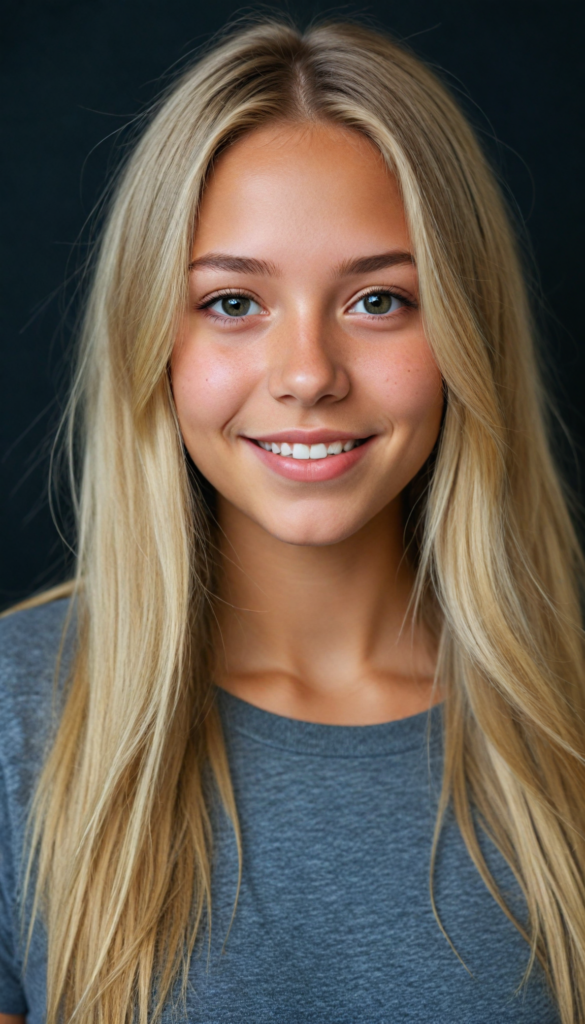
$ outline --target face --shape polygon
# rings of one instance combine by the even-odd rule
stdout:
[[[333,126],[279,126],[260,129],[243,138],[220,157],[203,197],[192,256],[190,300],[171,358],[172,383],[181,432],[191,457],[225,502],[282,541],[304,545],[333,544],[353,535],[399,496],[430,454],[438,435],[442,409],[442,380],[425,338],[418,303],[417,275],[399,190],[376,148],[360,134]]]

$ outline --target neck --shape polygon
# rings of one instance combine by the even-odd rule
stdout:
[[[222,498],[219,507],[221,532],[220,550],[221,564],[218,611],[220,634],[217,684],[250,703],[282,715],[334,724],[367,724],[405,717],[428,708],[432,701],[433,647],[421,626],[414,624],[408,608],[415,576],[404,555],[402,517],[399,501],[391,503],[352,537],[330,546],[299,546],[280,541]]]

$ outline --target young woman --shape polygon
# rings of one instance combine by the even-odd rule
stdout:
[[[491,1024],[585,1022],[584,661],[579,601],[580,555],[548,446],[526,292],[501,198],[474,136],[442,84],[418,61],[380,34],[332,23],[301,34],[284,24],[262,23],[225,41],[184,76],[162,103],[122,174],[98,254],[71,408],[69,446],[81,464],[77,579],[2,622],[0,893],[0,1021],[91,1024],[183,1020],[210,1024],[418,1022]]]

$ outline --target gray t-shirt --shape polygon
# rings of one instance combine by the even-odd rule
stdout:
[[[441,710],[375,726],[345,727],[306,723],[270,714],[218,690],[243,839],[243,879],[235,918],[224,949],[235,894],[237,861],[234,837],[221,808],[214,811],[216,837],[211,948],[201,942],[191,962],[186,1019],[192,1024],[395,1024],[410,1022],[437,1024],[551,1024],[559,1020],[538,967],[517,994],[528,959],[528,946],[491,897],[467,853],[454,822],[449,818],[440,843],[436,877],[436,899],[443,923],[466,967],[456,956],[439,929],[431,909],[428,880],[430,847],[441,768]],[[0,1013],[27,1013],[30,1024],[42,1024],[45,1004],[46,942],[42,926],[35,930],[28,966],[24,975],[16,905],[25,817],[46,741],[51,706],[54,664],[67,602],[61,601],[3,619],[0,633]],[[523,914],[523,903],[512,874],[488,840],[482,840],[488,861],[511,904]],[[163,1024],[184,1018],[169,1005]]]

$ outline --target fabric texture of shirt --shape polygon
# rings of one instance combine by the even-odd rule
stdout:
[[[429,861],[441,770],[441,710],[379,725],[348,727],[307,723],[267,713],[222,691],[217,691],[242,833],[244,871],[238,904],[228,939],[237,881],[237,854],[233,832],[221,807],[213,809],[215,839],[211,944],[201,940],[191,962],[186,1012],[173,1000],[164,1011],[163,1024],[186,1019],[191,1024],[515,1024],[557,1024],[559,1018],[537,966],[526,985],[519,989],[528,960],[528,946],[485,888],[453,820],[448,816],[439,846],[435,878],[436,907],[460,960],[441,932],[432,911],[429,893]],[[51,714],[54,669],[67,603],[62,600],[11,616],[0,622],[0,1013],[26,1013],[29,1024],[43,1024],[46,998],[46,936],[41,922],[35,927],[27,968],[23,969],[18,908],[25,820],[46,745]],[[514,912],[524,915],[524,903],[511,871],[487,838],[481,841],[489,866]]]

